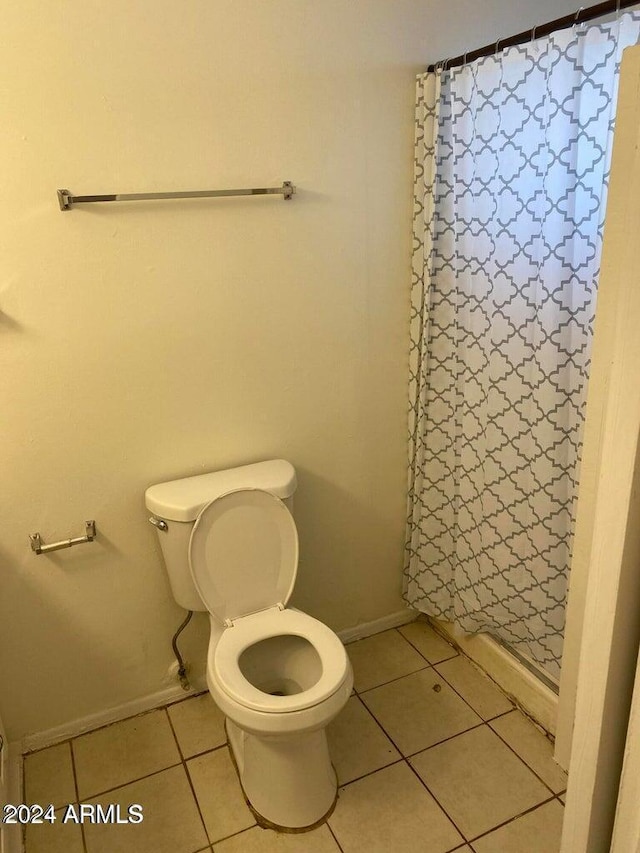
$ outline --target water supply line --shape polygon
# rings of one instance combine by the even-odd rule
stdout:
[[[177,630],[172,639],[172,646],[178,665],[178,677],[183,690],[187,691],[191,689],[191,686],[187,676],[187,668],[178,648],[177,641],[180,634],[186,627],[190,621],[193,615],[193,611],[188,611],[186,617]]]

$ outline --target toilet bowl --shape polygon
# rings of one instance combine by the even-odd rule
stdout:
[[[297,576],[298,542],[296,526],[287,505],[295,489],[295,470],[283,459],[152,486],[146,493],[147,508],[152,509],[175,598],[189,609],[209,610],[211,631],[206,664],[207,685],[214,700],[224,714],[230,746],[244,793],[260,824],[293,830],[311,829],[327,817],[335,805],[337,782],[327,747],[326,726],[344,708],[353,687],[352,670],[342,642],[326,625],[301,611],[287,607]],[[187,561],[191,585],[183,574]]]

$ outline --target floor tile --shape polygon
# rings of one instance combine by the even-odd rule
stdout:
[[[432,793],[467,839],[472,839],[542,802],[550,796],[549,791],[486,724],[414,756],[411,762]]]
[[[126,818],[128,807],[132,804],[143,805],[143,822],[134,825],[85,823],[84,829],[88,853],[192,853],[201,850],[209,843],[183,765],[179,765],[124,786],[92,800],[106,808],[109,804],[119,805],[122,819]]]
[[[398,628],[401,633],[430,663],[434,664],[456,656],[459,652],[446,641],[425,621],[418,620]]]
[[[392,629],[350,644],[346,648],[354,670],[354,682],[356,691],[360,692],[366,690],[425,667],[427,663],[422,657],[396,630]]]
[[[181,760],[165,710],[158,710],[120,722],[79,737],[72,741],[80,799],[85,799],[176,764]]]
[[[26,803],[36,803],[42,805],[52,804],[57,807],[77,800],[74,778],[70,743],[63,743],[25,756],[24,761],[25,787]]]
[[[279,833],[271,830],[254,827],[232,837],[215,844],[213,848],[214,853],[340,853],[339,848],[327,826],[322,826],[310,832],[295,834]]]
[[[223,717],[207,692],[169,706],[119,723],[24,757],[26,801],[61,805],[78,800],[74,778],[74,758],[80,801],[119,805],[124,816],[131,802],[144,805],[144,823],[132,826],[85,823],[86,853],[281,853],[350,853],[399,851],[441,853],[553,853],[558,849],[567,776],[552,760],[552,743],[470,662],[422,620],[348,645],[360,696],[353,694],[342,713],[328,728],[330,751],[342,786],[336,809],[329,821],[339,844],[325,825],[307,834],[278,833],[257,827],[243,795],[225,740]],[[84,853],[82,832],[76,823],[61,824],[62,809],[55,824],[27,826],[26,853]],[[400,758],[401,749],[430,790]],[[180,761],[180,753],[187,758],[188,775]],[[470,845],[450,822],[455,821]]]
[[[343,784],[388,765],[399,759],[400,755],[383,731],[357,696],[353,696],[348,701],[345,707],[334,721],[328,726],[327,733],[331,758],[337,773],[339,784]]]
[[[522,816],[472,843],[476,853],[557,853],[560,849],[564,808],[555,800],[527,814]]]
[[[433,669],[429,668],[362,694],[362,699],[389,736],[404,755],[409,755],[482,723],[481,719],[439,676]]]
[[[476,667],[464,655],[459,655],[435,666],[436,671],[447,681],[485,721],[514,709],[514,705],[490,679]]]
[[[553,743],[523,714],[517,710],[505,716],[491,722],[491,726],[546,784],[556,793],[563,791],[567,788],[567,773],[553,760]]]
[[[228,749],[225,747],[187,761],[187,766],[210,839],[214,842],[254,825],[256,820],[247,805],[235,770]]]
[[[329,819],[329,823],[344,853],[389,853],[394,850],[408,853],[445,853],[464,841],[455,828],[404,761],[376,772],[341,789],[336,809]]]
[[[566,793],[563,793],[559,795],[559,799],[564,805],[566,802]]]
[[[26,853],[84,853],[84,847],[81,828],[77,823],[61,823],[66,810],[62,809],[55,812],[56,821],[52,824],[47,821],[41,824],[30,824],[26,827],[25,844]]]
[[[167,708],[168,714],[181,750],[184,757],[188,758],[226,744],[226,735],[224,727],[224,716],[208,692],[172,705]]]

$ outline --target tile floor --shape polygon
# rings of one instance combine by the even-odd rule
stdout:
[[[244,799],[226,746],[223,719],[208,694],[202,694],[83,735],[24,757],[26,803],[53,803],[61,817],[68,803],[120,804],[123,817],[132,802],[144,805],[144,821],[136,825],[53,823],[26,828],[26,853],[259,853],[448,853],[554,853],[559,847],[566,776],[553,761],[551,742],[482,674],[422,620],[348,645],[355,675],[355,691],[342,714],[329,728],[330,747],[341,787],[337,807],[326,825],[306,834],[280,834],[257,827]]]

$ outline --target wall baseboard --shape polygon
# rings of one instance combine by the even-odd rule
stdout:
[[[192,678],[192,688],[189,692],[176,685],[99,712],[71,721],[62,725],[48,730],[27,735],[22,740],[22,750],[23,754],[44,748],[77,736],[84,733],[166,705],[207,689],[205,677]]]
[[[344,644],[379,633],[386,630],[406,624],[415,620],[418,616],[418,612],[411,608],[404,608],[404,609],[390,614],[370,622],[360,624],[353,627],[336,632]]]
[[[511,696],[523,710],[548,732],[555,736],[558,710],[558,696],[503,647],[487,634],[464,635],[451,623],[430,619],[433,625],[440,630],[488,675],[503,691]]]
[[[177,685],[162,690],[149,695],[137,698],[128,702],[69,722],[45,731],[29,734],[23,738],[20,752],[26,753],[45,748],[101,727],[171,703],[207,689],[206,681],[204,675],[200,678],[192,680],[192,690],[187,692]],[[345,643],[366,637],[379,632],[411,622],[418,616],[417,611],[406,608],[375,620],[338,632],[338,636]]]
[[[487,634],[462,637],[451,623],[429,620],[482,669],[536,721],[548,732],[555,734],[558,702],[558,696],[538,679],[514,657]],[[186,691],[176,685],[44,731],[24,736],[22,743],[13,745],[14,761],[14,790],[21,796],[22,785],[20,753],[27,753],[50,746],[96,729],[169,704],[207,689],[205,677],[192,680],[192,691]],[[339,631],[338,635],[345,644],[415,621],[419,613],[411,608],[405,608],[380,618]],[[7,853],[19,853],[21,846],[13,850],[10,846]]]

